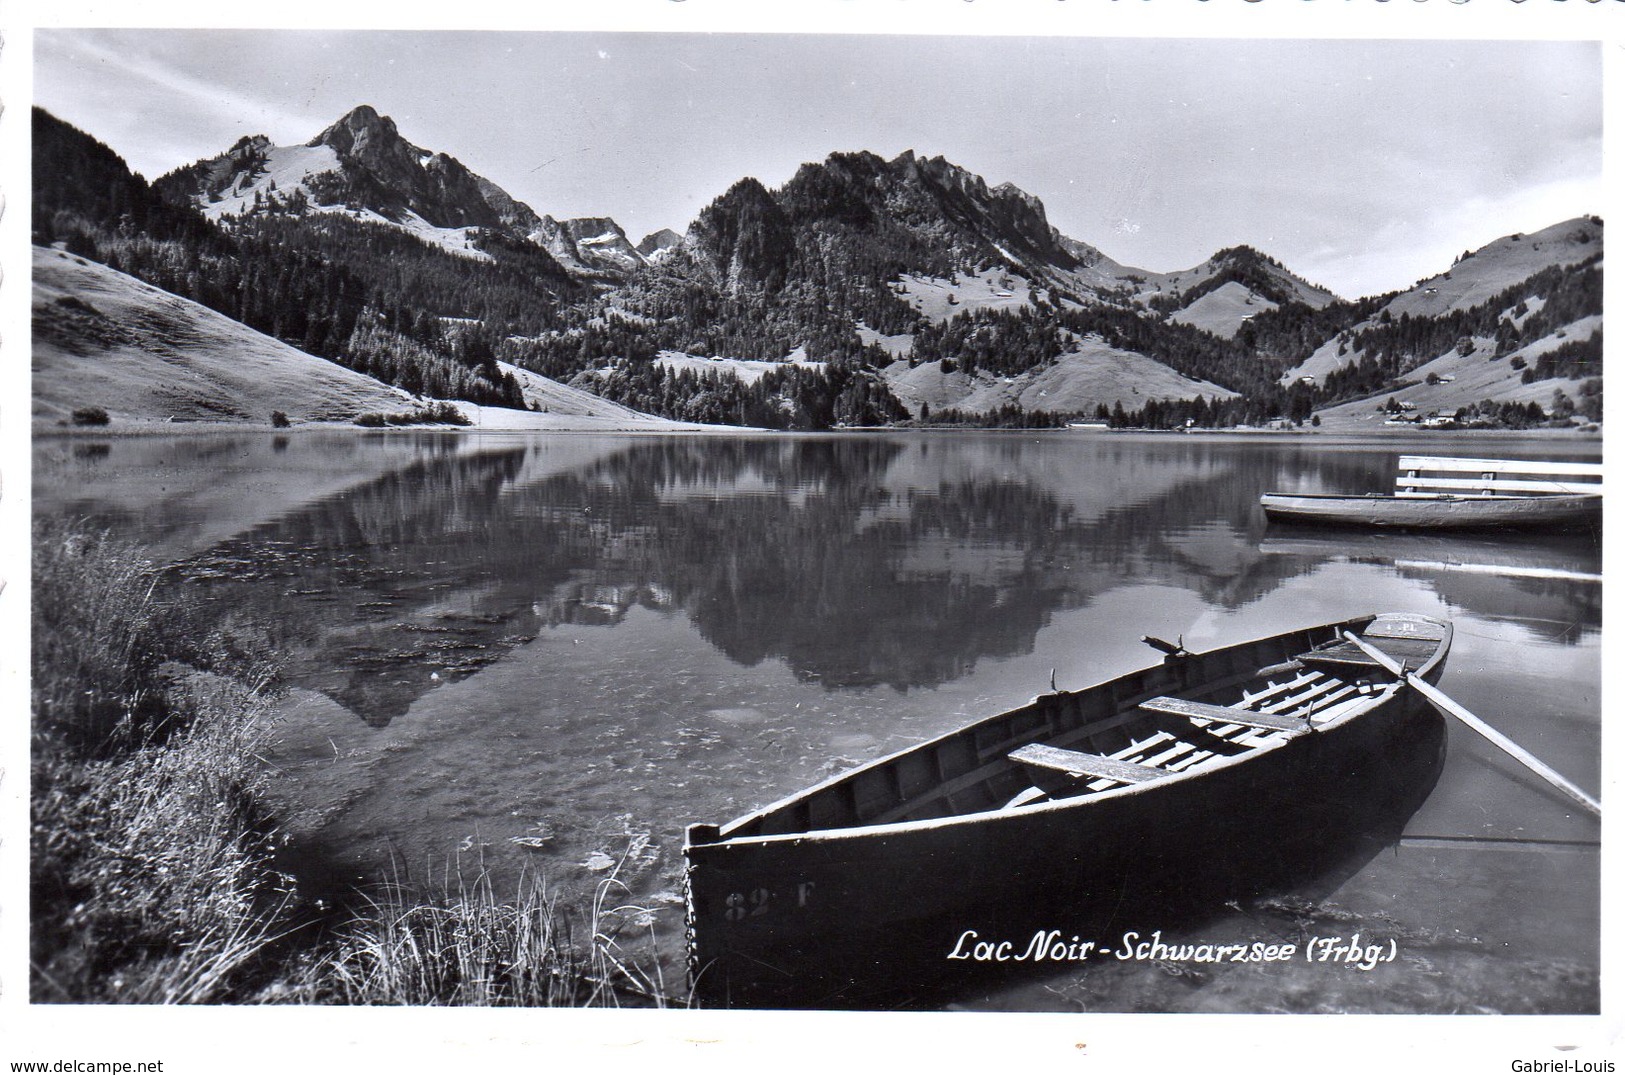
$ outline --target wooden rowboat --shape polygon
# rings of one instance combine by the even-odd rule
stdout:
[[[1347,630],[1428,681],[1438,678],[1452,638],[1450,624],[1420,615],[1386,613],[1295,631],[1203,653],[1147,638],[1167,654],[1161,663],[1082,690],[1056,692],[848,772],[724,825],[691,825],[685,843],[690,970],[694,995],[703,1004],[744,1006],[852,1007],[901,985],[954,976],[973,968],[961,942],[1007,930],[1055,928],[1064,945],[1128,922],[1151,931],[1188,895],[1234,900],[1268,868],[1307,860],[1344,841],[1378,832],[1391,836],[1428,793],[1443,761],[1443,722],[1417,693],[1342,634]],[[1012,934],[1014,954],[1030,944],[1026,934]]]
[[[1282,523],[1424,530],[1587,529],[1598,534],[1602,520],[1603,467],[1598,463],[1466,458],[1404,455],[1399,458],[1393,494],[1288,493],[1268,492],[1259,501],[1269,521]]]
[[[1530,496],[1458,496],[1418,497],[1391,495],[1301,494],[1267,493],[1260,497],[1260,505],[1271,522],[1303,524],[1442,530],[1543,529],[1600,528],[1602,517],[1602,496],[1589,494]]]

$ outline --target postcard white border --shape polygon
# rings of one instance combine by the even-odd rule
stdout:
[[[591,30],[621,31],[1331,38],[1485,38],[1602,40],[1606,102],[1625,101],[1625,2],[1618,0],[978,0],[614,0],[529,7],[474,0],[404,14],[399,3],[299,0],[231,5],[184,0],[143,3],[31,0],[0,6],[0,101],[0,190],[6,206],[0,221],[0,572],[6,583],[0,595],[0,772],[0,1065],[29,1060],[164,1059],[166,1072],[428,1071],[521,1070],[594,1063],[645,1067],[674,1061],[762,1072],[806,1068],[870,1053],[881,1063],[1003,1070],[1037,1061],[1065,1071],[1304,1065],[1320,1073],[1394,1070],[1515,1071],[1515,1061],[1610,1062],[1625,1071],[1625,1046],[1616,976],[1625,946],[1616,914],[1603,916],[1603,1015],[1592,1017],[1378,1016],[1202,1016],[922,1013],[855,1013],[239,1008],[171,1009],[27,1005],[27,645],[28,340],[27,173],[32,29],[75,26]],[[1605,105],[1607,189],[1621,190],[1619,107]],[[1621,904],[1617,849],[1605,844],[1603,908]],[[1617,732],[1605,733],[1604,800],[1619,788]],[[1602,713],[1617,714],[1618,675],[1607,675]],[[1617,273],[1607,275],[1606,306],[1618,307]],[[1616,641],[1611,619],[1604,627],[1605,655]]]

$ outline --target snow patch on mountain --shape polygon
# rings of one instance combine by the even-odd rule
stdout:
[[[692,372],[702,376],[718,374],[734,377],[746,384],[754,384],[768,372],[790,366],[796,366],[820,373],[826,369],[826,363],[806,360],[804,348],[799,348],[781,361],[727,358],[717,356],[705,357],[667,350],[659,352],[654,361],[656,365],[672,372]]]
[[[337,203],[324,205],[316,201],[312,178],[342,171],[337,150],[326,144],[262,148],[264,164],[244,172],[222,192],[195,199],[205,216],[218,222],[224,218],[247,216],[277,203],[287,205],[296,198],[303,198],[306,212],[340,214],[362,222],[381,224],[404,229],[424,241],[458,255],[477,260],[490,261],[494,258],[474,245],[480,229],[472,227],[438,227],[409,209],[393,220],[369,208]],[[436,155],[425,152],[424,160],[433,160]]]
[[[307,212],[341,213],[356,219],[403,229],[454,254],[475,259],[494,260],[475,245],[481,227],[542,246],[571,273],[600,283],[624,279],[647,263],[612,219],[600,217],[561,221],[541,216],[490,181],[471,172],[452,156],[415,146],[401,137],[393,121],[362,105],[303,146],[272,146],[264,136],[246,137],[220,156],[183,168],[159,181],[170,191],[190,198],[212,220],[246,216],[276,206]]]
[[[859,321],[854,326],[862,344],[866,346],[876,345],[894,358],[906,356],[912,349],[914,341],[914,333],[890,335],[883,334]]]
[[[261,202],[274,195],[284,199],[297,190],[309,195],[308,180],[314,176],[340,171],[340,162],[337,152],[329,145],[305,145],[280,147],[266,146],[262,149],[264,166],[242,174],[226,192],[199,199],[199,207],[208,218],[218,220],[224,216],[243,216],[253,211],[257,195]]]
[[[561,415],[628,420],[645,420],[650,416],[582,390],[510,364],[499,361],[498,365],[503,373],[513,376],[518,383],[526,406],[532,410],[551,415]]]

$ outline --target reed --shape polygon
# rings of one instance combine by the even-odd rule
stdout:
[[[33,527],[32,702],[35,738],[48,737],[57,749],[84,755],[110,755],[132,746],[157,719],[162,694],[158,679],[161,612],[154,598],[160,575],[135,547],[81,523],[37,520]]]
[[[265,733],[264,701],[229,681],[203,676],[186,688],[189,726],[163,743],[146,745],[116,757],[83,759],[36,745],[33,773],[33,947],[37,1000],[217,1003],[239,994],[263,968],[255,958],[285,930],[282,911],[292,899],[291,882],[271,867],[271,829],[261,803],[265,776],[255,756]]]
[[[584,916],[561,904],[540,879],[525,880],[515,901],[500,900],[483,870],[471,882],[448,878],[449,895],[431,900],[392,885],[339,930],[319,930],[292,879],[274,868],[275,820],[265,805],[269,778],[259,754],[268,734],[274,675],[260,647],[201,619],[134,547],[81,525],[41,522],[34,529],[33,739],[31,821],[31,998],[37,1002],[240,1003],[592,1006],[663,1003],[663,984],[619,945],[629,929],[645,928],[652,916],[616,902],[625,889],[612,871]]]
[[[430,901],[397,884],[370,900],[307,967],[287,998],[319,1003],[443,1006],[615,1007],[628,1002],[660,1006],[666,1002],[658,973],[648,974],[621,948],[620,938],[629,924],[643,925],[649,917],[641,907],[610,906],[604,895],[621,884],[614,876],[602,882],[586,920],[578,925],[575,910],[562,905],[540,877],[524,877],[513,902],[499,899],[483,869],[471,882],[460,882],[453,893]]]

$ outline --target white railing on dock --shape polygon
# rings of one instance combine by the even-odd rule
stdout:
[[[1396,495],[1404,497],[1481,496],[1542,496],[1560,494],[1603,495],[1603,468],[1601,463],[1558,462],[1534,460],[1507,460],[1417,456],[1400,456],[1395,485]]]

